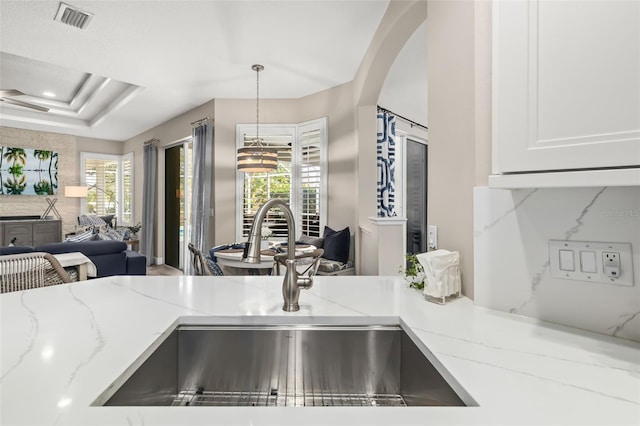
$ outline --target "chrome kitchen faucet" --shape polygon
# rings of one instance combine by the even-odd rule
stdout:
[[[250,231],[248,240],[243,255],[242,261],[248,263],[259,264],[261,261],[261,233],[262,223],[268,211],[274,207],[279,207],[285,215],[288,234],[286,269],[282,289],[284,300],[283,310],[289,312],[294,312],[300,309],[298,301],[299,299],[300,289],[308,289],[312,287],[313,283],[313,276],[317,268],[317,263],[308,276],[300,276],[296,267],[295,242],[295,224],[293,214],[287,204],[283,201],[279,199],[270,199],[261,206],[256,213]],[[323,250],[319,250],[318,257],[322,255]]]

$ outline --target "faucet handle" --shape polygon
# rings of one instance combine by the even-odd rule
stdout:
[[[319,267],[320,261],[324,253],[324,249],[317,249],[312,252],[297,254],[295,255],[296,265],[300,259],[313,258],[304,271],[297,275],[311,277],[315,275]],[[286,267],[287,253],[279,253],[274,256],[274,267],[276,275],[280,275],[280,266]],[[308,263],[303,263],[306,265]]]
[[[312,252],[303,254],[298,257],[296,255],[296,260],[300,258],[311,257],[313,258],[310,265],[303,271],[301,275],[305,275],[309,277],[315,276],[319,267],[320,261],[324,253],[324,249],[317,249]]]

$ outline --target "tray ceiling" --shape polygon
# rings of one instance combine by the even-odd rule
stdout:
[[[214,98],[255,98],[255,75],[251,68],[252,63],[265,64],[265,72],[261,74],[261,98],[299,98],[352,80],[386,9],[389,0],[291,1],[177,1],[149,2],[123,1],[73,1],[68,3],[94,15],[89,25],[83,30],[53,20],[61,2],[44,0],[34,2],[2,0],[0,6],[0,89],[18,89],[25,94],[14,99],[49,107],[51,112],[43,113],[0,103],[0,125],[122,141],[130,138]],[[55,99],[42,94],[47,91],[55,93]]]

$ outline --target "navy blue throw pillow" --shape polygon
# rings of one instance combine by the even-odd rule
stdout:
[[[350,231],[348,226],[342,230],[336,231],[326,226],[325,225],[323,239],[324,239],[323,244],[324,251],[323,258],[343,263],[347,263],[349,259],[350,241]]]

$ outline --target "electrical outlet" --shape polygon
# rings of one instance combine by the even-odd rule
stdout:
[[[631,244],[625,243],[549,240],[549,253],[550,275],[555,278],[624,286],[634,286],[632,249]]]
[[[617,279],[621,276],[620,263],[620,253],[616,252],[603,252],[603,260],[602,258],[604,272],[606,276],[612,278]]]

